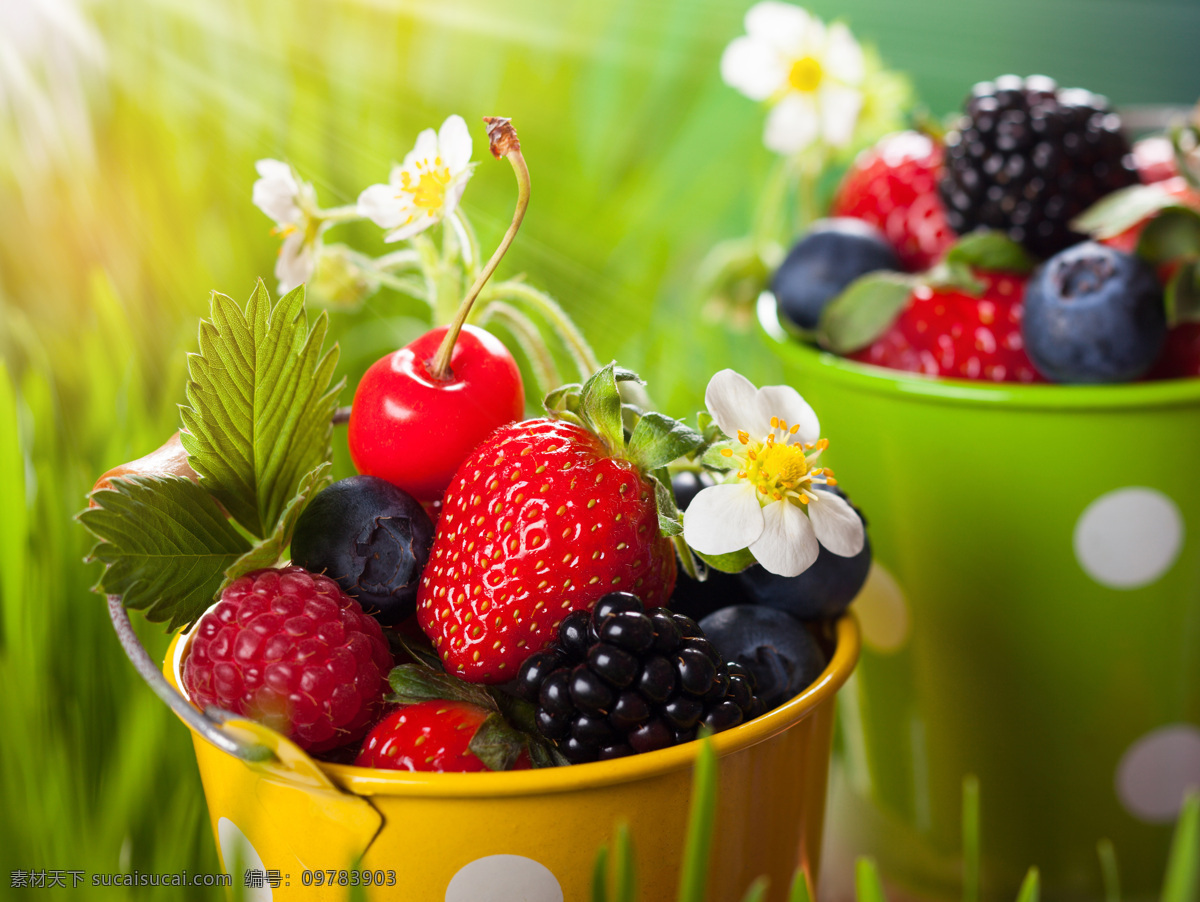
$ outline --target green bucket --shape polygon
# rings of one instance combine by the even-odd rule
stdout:
[[[855,606],[864,632],[859,670],[841,695],[843,793],[831,799],[829,830],[835,842],[875,857],[896,887],[921,898],[951,898],[960,895],[962,780],[976,774],[981,789],[984,898],[1011,901],[1028,866],[1038,865],[1046,898],[1095,899],[1104,896],[1096,843],[1109,838],[1116,848],[1125,899],[1150,898],[1161,885],[1173,822],[1187,787],[1200,786],[1200,379],[1108,386],[1022,386],[949,381],[879,369],[817,351],[788,337],[778,320],[773,299],[765,294],[758,307],[765,340],[783,363],[787,379],[816,409],[831,447],[824,457],[867,515],[876,564]]]

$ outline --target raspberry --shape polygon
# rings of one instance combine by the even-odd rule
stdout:
[[[380,713],[393,661],[379,624],[329,578],[294,567],[260,570],[237,579],[223,591],[221,601],[200,619],[183,670],[183,683],[193,702],[203,708],[214,705],[273,727],[310,752],[329,750],[361,738]]]

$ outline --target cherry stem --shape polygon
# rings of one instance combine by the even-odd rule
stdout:
[[[518,196],[513,219],[500,244],[478,276],[458,308],[445,336],[429,368],[429,375],[436,381],[447,381],[450,377],[450,362],[456,340],[469,314],[474,302],[508,250],[518,231],[528,205],[530,193],[530,181],[528,168],[521,152],[519,141],[509,119],[486,117],[491,151],[497,159],[506,158],[513,167],[518,186]]]

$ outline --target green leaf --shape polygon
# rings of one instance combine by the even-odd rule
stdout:
[[[1070,227],[1095,239],[1100,240],[1116,236],[1156,213],[1167,208],[1180,206],[1179,198],[1173,195],[1160,184],[1130,186],[1107,195],[1071,222]]]
[[[734,469],[738,464],[733,459],[733,453],[738,445],[732,440],[716,441],[708,446],[702,456],[700,461],[703,466],[712,469],[724,471]]]
[[[665,467],[660,467],[647,476],[654,488],[656,507],[660,532],[663,536],[672,537],[680,535],[683,529],[681,516],[676,505],[669,474]]]
[[[388,678],[393,693],[389,698],[390,702],[405,705],[432,700],[442,700],[459,701],[477,705],[492,711],[498,710],[496,704],[488,692],[480,686],[468,683],[447,674],[432,669],[423,664],[401,664],[391,669]]]
[[[963,263],[943,260],[927,272],[920,279],[921,283],[935,290],[953,290],[977,296],[985,290],[986,285],[974,272],[970,266]]]
[[[614,885],[615,893],[614,902],[635,902],[635,865],[633,849],[629,827],[626,823],[622,822],[617,825],[615,847],[616,853],[614,859]]]
[[[1019,889],[1016,902],[1039,902],[1040,894],[1040,881],[1038,867],[1031,867],[1027,872]]]
[[[469,750],[479,758],[491,771],[509,771],[527,744],[529,738],[506,722],[500,713],[493,713],[481,724],[468,745]]]
[[[1164,292],[1164,300],[1168,324],[1173,326],[1181,323],[1200,321],[1200,262],[1193,261],[1181,264],[1166,285]]]
[[[906,305],[914,286],[913,277],[897,273],[873,272],[856,279],[823,310],[818,325],[818,340],[822,346],[838,354],[846,354],[867,346],[886,331]]]
[[[570,383],[557,388],[546,395],[543,401],[543,407],[547,414],[555,417],[565,411],[573,411],[578,409],[580,392],[583,387],[578,383]]]
[[[861,857],[856,861],[855,874],[856,902],[887,902],[883,889],[882,884],[875,862],[871,858]]]
[[[211,496],[189,479],[178,476],[141,477],[115,479],[109,488],[92,493],[91,499],[99,506],[83,511],[78,518],[100,541],[89,555],[107,565],[96,588],[106,594],[120,595],[126,607],[145,611],[148,620],[168,623],[171,630],[195,621],[211,604],[223,582],[225,571],[250,548],[249,543],[231,524]]]
[[[1035,261],[1025,249],[1002,232],[982,228],[963,236],[947,251],[946,262],[984,270],[1027,274],[1034,268]]]
[[[678,902],[705,902],[707,878],[714,829],[717,789],[717,760],[711,739],[704,738],[697,757],[693,778],[692,799],[688,822],[684,857],[681,869]]]
[[[321,491],[331,482],[332,464],[327,460],[304,476],[297,491],[284,510],[276,527],[270,535],[258,542],[226,571],[226,583],[233,581],[240,576],[263,568],[275,566],[280,560],[284,551],[290,544],[297,520],[310,499]]]
[[[1200,897],[1200,792],[1193,790],[1186,798],[1175,826],[1161,898],[1162,902],[1196,902]]]
[[[627,445],[625,457],[642,470],[652,470],[672,462],[690,453],[703,443],[702,436],[682,422],[653,411],[643,414],[636,424]]]
[[[593,866],[591,902],[610,902],[609,898],[607,874],[608,866],[608,845],[601,845],[597,852]]]
[[[728,573],[739,573],[757,562],[748,548],[726,554],[716,555],[704,554],[692,549],[694,553],[710,567],[717,570]]]
[[[613,453],[620,453],[624,447],[624,436],[622,426],[621,400],[615,376],[615,363],[609,363],[587,380],[580,393],[579,412],[585,422],[604,442]]]
[[[213,495],[247,531],[260,538],[272,534],[305,476],[331,457],[332,418],[341,384],[329,389],[337,357],[336,347],[322,352],[328,321],[323,312],[309,329],[302,285],[273,305],[261,279],[244,311],[229,297],[213,292],[211,321],[201,321],[198,354],[188,355],[187,406],[180,407],[184,428],[180,437],[203,487]]]
[[[1171,208],[1163,210],[1146,224],[1138,238],[1137,255],[1154,265],[1183,260],[1194,260],[1200,257],[1200,211],[1187,208]]]

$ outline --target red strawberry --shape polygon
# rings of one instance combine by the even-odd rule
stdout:
[[[937,187],[942,163],[942,146],[926,135],[909,131],[887,136],[859,155],[845,176],[832,205],[831,216],[859,218],[875,226],[886,236],[908,271],[924,271],[940,260],[956,237],[947,223]]]
[[[1132,146],[1132,154],[1140,181],[1145,185],[1173,178],[1179,175],[1176,162],[1174,148],[1170,138],[1164,135],[1154,135],[1138,141]]]
[[[370,731],[355,762],[355,766],[411,771],[454,772],[476,772],[490,769],[469,747],[478,730],[491,714],[487,709],[471,703],[438,699],[421,702],[394,710]],[[527,769],[531,766],[528,751],[522,751],[511,769]]]
[[[867,347],[848,355],[851,359],[888,368],[951,378],[1003,382],[1043,382],[1025,352],[1020,328],[1025,282],[1022,277],[1008,274],[976,272],[987,287],[981,297],[975,297],[955,289],[935,290],[922,286],[914,290],[907,306],[887,332]]]
[[[1200,322],[1185,322],[1174,326],[1168,332],[1166,342],[1157,362],[1147,375],[1146,379],[1169,379],[1193,377],[1200,377]]]
[[[461,464],[449,487],[417,599],[417,620],[435,645],[447,671],[471,682],[498,683],[513,679],[525,658],[553,643],[559,623],[571,611],[591,608],[602,595],[617,589],[636,592],[648,608],[665,604],[674,586],[676,567],[672,542],[660,535],[653,486],[631,462],[611,456],[595,433],[562,420],[536,419],[500,427]]]
[[[183,682],[193,702],[202,707],[215,705],[269,724],[309,751],[325,751],[362,737],[379,713],[388,686],[387,676],[394,663],[378,622],[370,616],[331,579],[294,567],[260,570],[237,579],[225,589],[218,604],[200,619],[182,671]]]

